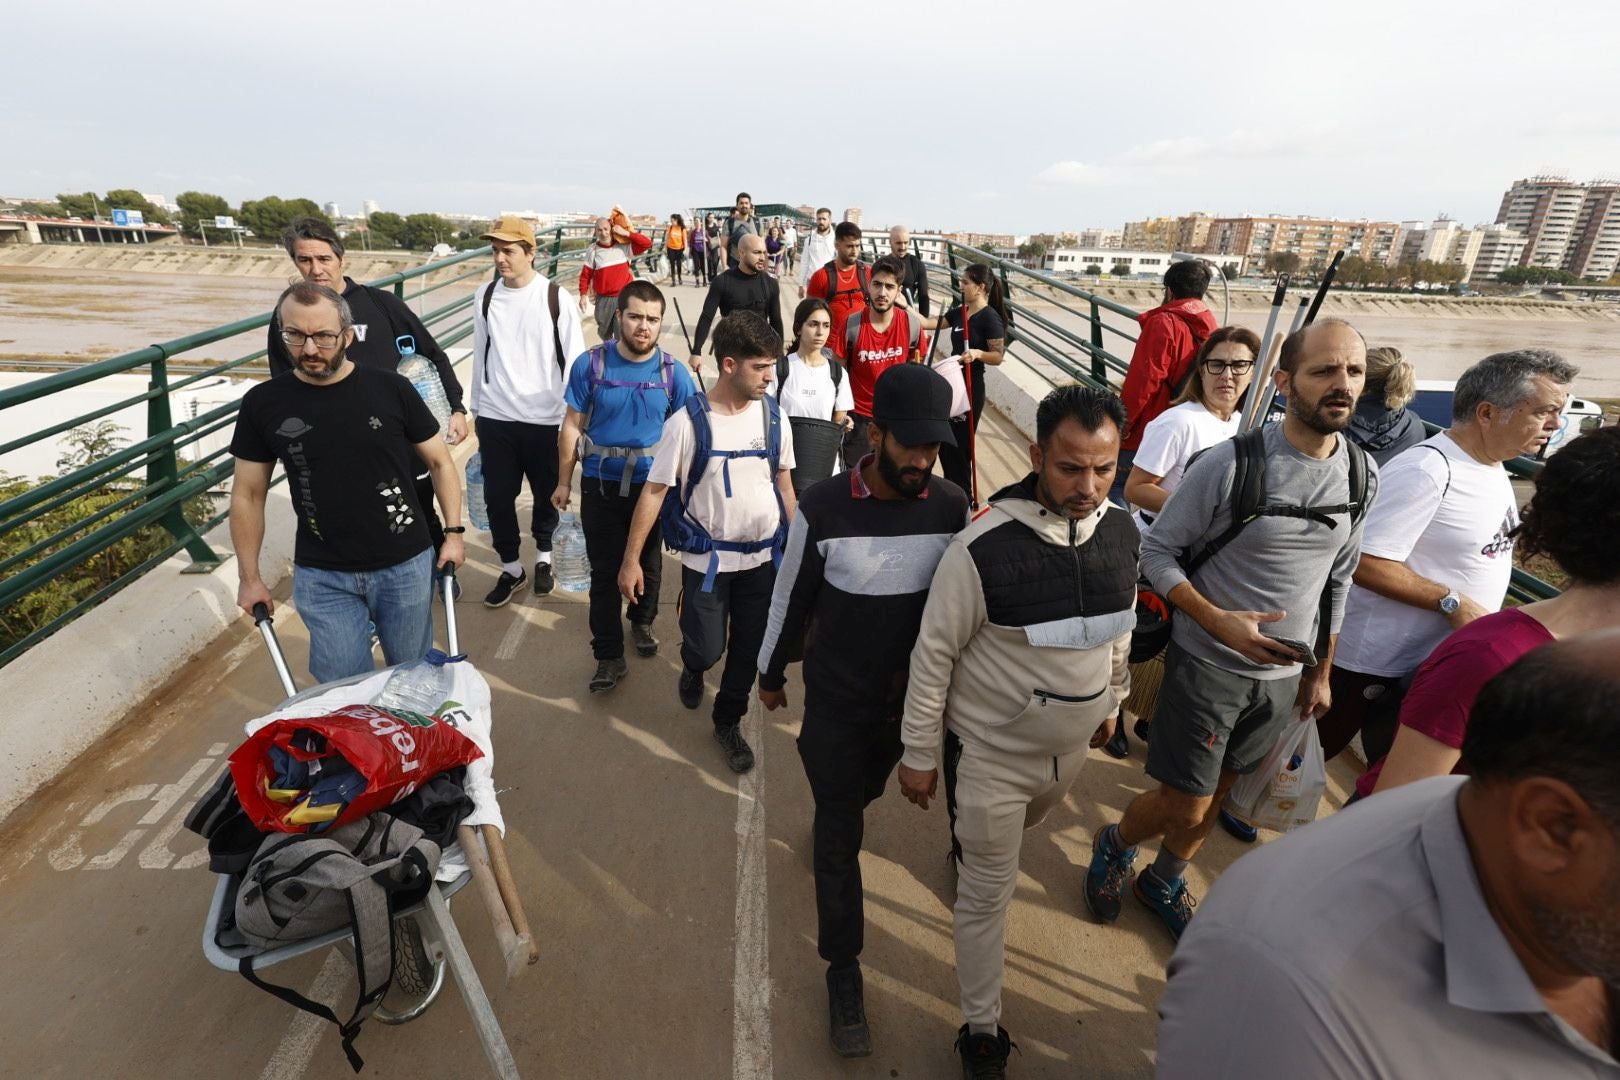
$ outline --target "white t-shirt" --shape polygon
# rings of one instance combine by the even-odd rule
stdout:
[[[1159,486],[1168,492],[1174,491],[1185,471],[1187,464],[1197,452],[1236,436],[1242,417],[1236,410],[1228,420],[1223,421],[1199,402],[1189,401],[1163,412],[1146,426],[1133,465],[1150,475],[1160,476]],[[1133,506],[1133,517],[1140,531],[1146,531],[1153,514]]]
[[[498,280],[476,292],[473,304],[473,370],[469,405],[474,414],[488,419],[560,426],[564,415],[565,372],[558,362],[548,299],[548,280],[538,273],[527,286],[513,290]],[[565,358],[577,357],[586,350],[576,302],[567,289],[560,289],[558,328]],[[492,289],[487,322],[482,314],[483,289]],[[486,374],[486,341],[489,346]]]
[[[853,409],[852,392],[847,374],[835,384],[831,360],[818,365],[810,365],[796,352],[789,356],[789,368],[786,380],[779,388],[774,379],[767,390],[779,398],[784,416],[806,417],[830,422],[837,411],[849,411]]]
[[[713,456],[688,500],[688,511],[716,539],[743,543],[769,539],[775,535],[780,519],[774,476],[765,457],[727,458]],[[696,449],[692,423],[685,409],[678,410],[666,421],[647,480],[672,487],[684,485]],[[711,448],[717,450],[765,449],[765,402],[756,401],[734,416],[710,410]],[[746,555],[734,552],[718,552],[720,573],[746,570],[771,560],[770,550]],[[794,466],[790,423],[782,422],[779,468],[787,472]],[[707,572],[710,556],[682,553],[682,564],[699,572]],[[731,495],[727,498],[723,470],[729,463]]]
[[[1367,518],[1361,553],[1401,562],[1418,575],[1457,590],[1490,612],[1500,608],[1511,578],[1513,545],[1510,535],[1519,522],[1517,502],[1507,471],[1500,465],[1480,464],[1443,432],[1395,456],[1380,469],[1379,491]],[[1398,677],[1414,671],[1450,631],[1450,624],[1438,611],[1420,609],[1352,585],[1334,659],[1335,665],[1364,674]]]

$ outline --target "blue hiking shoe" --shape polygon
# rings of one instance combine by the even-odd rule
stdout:
[[[1106,830],[1100,830],[1093,838],[1093,854],[1085,879],[1083,893],[1086,906],[1093,916],[1105,924],[1115,922],[1121,910],[1123,888],[1137,854],[1135,847],[1116,852],[1105,844],[1103,838]]]
[[[1133,891],[1137,899],[1164,922],[1174,938],[1178,941],[1192,916],[1196,901],[1187,888],[1184,879],[1178,878],[1167,884],[1162,882],[1149,870],[1143,870],[1135,879]]]

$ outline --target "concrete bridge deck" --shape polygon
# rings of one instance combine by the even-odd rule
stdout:
[[[539,965],[503,987],[499,955],[477,899],[452,904],[524,1076],[584,1078],[940,1077],[957,1075],[951,1045],[959,1019],[951,933],[953,881],[943,805],[920,812],[891,789],[869,812],[865,861],[868,927],[864,964],[875,1055],[841,1062],[827,1046],[823,966],[817,957],[809,845],[812,804],[793,744],[803,692],[794,675],[787,714],[755,711],[745,723],[759,763],[745,778],[730,774],[711,738],[707,708],[689,713],[676,702],[675,561],[667,561],[655,659],[630,658],[631,675],[611,695],[587,695],[591,661],[584,597],[555,593],[490,612],[479,601],[498,570],[486,536],[473,536],[459,615],[463,643],[495,690],[497,765],[511,858],[542,951]],[[8,1076],[348,1077],[331,1026],[299,1014],[203,960],[199,936],[212,885],[198,839],[180,828],[183,815],[241,738],[242,723],[274,706],[282,692],[246,618],[183,668],[116,730],[8,819],[0,843],[1,1038]],[[1080,883],[1092,833],[1144,787],[1139,744],[1126,762],[1094,753],[1065,804],[1025,838],[1021,876],[1010,917],[1004,1022],[1021,1049],[1010,1064],[1015,1077],[1150,1076],[1169,936],[1133,903],[1114,928],[1097,927],[1083,911]],[[370,1023],[358,1044],[372,1076],[485,1076],[477,1041],[453,989],[419,1021],[398,1029]],[[345,1009],[353,999],[353,972],[332,953],[277,967],[275,978]],[[1003,417],[988,412],[980,449],[986,491],[1025,471],[1027,442]],[[1244,848],[1218,832],[1191,873],[1197,893]],[[276,624],[301,682],[307,643],[295,611],[283,605]],[[1333,770],[1333,805],[1343,800],[1348,773]],[[693,315],[701,298],[690,287],[676,292]],[[38,672],[42,679],[74,680],[66,670]]]

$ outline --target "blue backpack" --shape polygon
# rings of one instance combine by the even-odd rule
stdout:
[[[706,394],[698,393],[689,397],[684,406],[693,426],[695,452],[684,484],[670,485],[660,513],[661,530],[666,546],[678,552],[710,556],[701,591],[711,593],[719,564],[718,553],[729,552],[746,555],[771,550],[773,564],[779,565],[785,547],[788,525],[784,502],[776,478],[780,465],[782,420],[777,400],[768,395],[763,399],[765,448],[729,451],[714,449],[708,415],[710,408]],[[702,478],[711,458],[723,458],[722,477],[726,497],[732,497],[729,461],[739,458],[765,458],[770,466],[771,485],[778,504],[779,520],[775,534],[767,539],[743,542],[717,539],[691,513],[688,505],[693,491]]]
[[[629,389],[637,391],[662,390],[666,398],[663,420],[672,412],[675,390],[674,359],[660,348],[654,351],[659,363],[660,380],[652,382],[605,378],[606,344],[592,347],[588,352],[587,385],[589,404],[582,421],[582,433],[579,441],[578,458],[582,461],[591,456],[601,458],[623,458],[624,464],[619,484],[621,497],[628,497],[637,463],[643,457],[650,457],[654,447],[624,447],[599,445],[591,440],[589,432],[594,412],[597,387]]]

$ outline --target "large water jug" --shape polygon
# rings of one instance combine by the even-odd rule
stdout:
[[[437,370],[429,360],[416,353],[414,339],[409,335],[403,335],[395,342],[401,356],[396,370],[409,381],[437,420],[441,434],[447,431],[451,408]]]
[[[479,530],[488,531],[490,527],[486,506],[484,479],[481,467],[481,452],[474,452],[466,463],[466,512],[472,525]]]
[[[558,525],[553,534],[553,566],[557,587],[568,592],[583,592],[589,589],[591,572],[583,530],[574,512],[561,512]]]
[[[428,716],[437,715],[452,695],[452,674],[446,665],[449,657],[439,649],[432,649],[424,659],[397,666],[373,702],[376,706],[393,711],[406,711]]]

